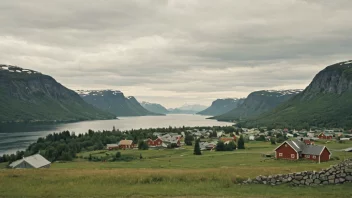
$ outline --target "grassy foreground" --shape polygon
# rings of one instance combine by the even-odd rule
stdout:
[[[247,149],[243,151],[239,150],[232,152],[203,152],[202,156],[192,156],[192,148],[188,147],[178,150],[151,150],[145,151],[131,150],[121,151],[122,155],[142,155],[145,159],[126,162],[90,162],[82,158],[90,155],[109,155],[117,152],[96,151],[89,153],[79,153],[82,157],[73,162],[61,163],[54,163],[50,169],[30,170],[12,170],[0,169],[0,197],[244,197],[248,198],[257,197],[352,197],[352,184],[311,187],[270,186],[262,185],[237,185],[244,179],[261,175],[284,173],[307,170],[319,170],[340,162],[336,160],[319,164],[302,161],[298,162],[293,162],[274,160],[265,160],[260,154],[270,152],[276,147],[268,143],[254,142],[246,145]],[[352,143],[339,144],[335,143],[326,144],[333,151],[333,155],[342,158],[352,157],[352,153],[345,153],[337,150],[344,148],[351,147]]]

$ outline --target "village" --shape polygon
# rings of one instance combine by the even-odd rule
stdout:
[[[199,139],[200,149],[202,151],[216,151],[218,143],[222,142],[226,145],[232,142],[237,143],[238,139],[242,136],[246,143],[254,141],[270,142],[279,145],[273,152],[272,156],[277,159],[284,159],[293,160],[304,159],[321,162],[330,160],[332,154],[327,146],[316,145],[315,142],[328,142],[333,141],[343,143],[343,142],[352,140],[352,135],[351,131],[345,132],[341,129],[329,130],[312,130],[308,131],[304,130],[298,131],[294,130],[282,129],[265,130],[261,129],[249,129],[244,128],[237,130],[242,132],[225,133],[224,131],[202,130],[188,130],[179,134],[177,133],[167,133],[155,132],[152,134],[158,138],[153,139],[149,138],[144,140],[148,145],[149,149],[183,149],[182,147],[186,145],[190,146],[191,144],[187,144],[185,140],[187,136],[191,136],[192,140]],[[137,145],[133,144],[133,140],[122,140],[116,144],[106,144],[106,150],[133,149],[138,149]],[[352,152],[352,148],[347,148],[343,150],[347,152]]]
[[[226,151],[218,149],[220,141],[224,145],[235,144],[233,151],[240,150],[237,145],[241,137],[245,145],[257,144],[261,143],[274,146],[271,150],[256,151],[265,157],[275,159],[298,160],[307,160],[319,163],[329,161],[333,155],[328,143],[332,142],[343,146],[345,142],[351,142],[352,136],[351,131],[345,131],[341,129],[315,130],[300,130],[300,131],[285,129],[274,129],[270,130],[253,128],[254,129],[240,128],[234,128],[233,132],[211,129],[200,129],[196,128],[183,131],[177,133],[173,132],[153,132],[152,138],[148,138],[138,142],[132,140],[126,139],[120,141],[112,144],[106,144],[104,149],[110,152],[118,151],[151,150],[188,150],[194,147],[195,140],[199,140],[199,145],[201,153],[208,152],[213,152]],[[38,153],[34,155],[25,157],[9,164],[9,168],[49,168],[51,163]],[[347,145],[343,149],[338,150],[345,152],[352,152],[352,148]],[[95,161],[106,161],[107,158],[102,157],[100,158],[95,158]],[[142,149],[140,146],[141,142],[147,146]],[[134,151],[137,153],[140,151]]]

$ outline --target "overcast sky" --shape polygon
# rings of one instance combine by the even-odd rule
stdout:
[[[0,5],[0,62],[36,70],[52,76],[58,81],[70,89],[115,89],[123,91],[127,95],[133,95],[140,101],[158,102],[168,107],[180,106],[185,103],[209,105],[215,98],[246,97],[251,91],[266,89],[279,89],[304,88],[309,84],[316,73],[328,65],[333,63],[352,59],[352,0],[346,0],[215,0],[101,0],[1,0]]]

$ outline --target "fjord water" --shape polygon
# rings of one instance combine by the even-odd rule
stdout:
[[[205,116],[185,114],[158,116],[127,117],[121,117],[117,120],[108,120],[88,121],[64,124],[46,125],[37,125],[25,126],[17,125],[1,128],[0,137],[0,155],[5,153],[8,154],[14,153],[17,151],[26,149],[28,145],[36,141],[40,137],[44,137],[51,133],[60,132],[67,130],[71,132],[75,132],[76,134],[85,133],[90,129],[95,131],[112,130],[114,125],[116,129],[123,130],[137,129],[144,128],[173,127],[178,127],[187,126],[191,127],[198,126],[227,126],[233,124],[228,122],[219,122],[215,120],[210,120]]]

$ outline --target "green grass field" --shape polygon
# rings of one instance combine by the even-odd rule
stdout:
[[[134,156],[139,159],[128,162],[90,162],[82,158],[90,156],[100,156],[113,155],[118,151],[99,151],[80,153],[78,158],[73,162],[53,163],[51,169],[29,170],[20,170],[0,169],[0,197],[166,197],[247,197],[321,197],[352,197],[352,184],[348,184],[332,186],[304,187],[253,185],[244,186],[236,184],[245,179],[259,175],[277,174],[308,170],[321,170],[339,162],[339,160],[318,164],[305,161],[294,162],[281,160],[265,159],[261,154],[270,152],[277,146],[262,142],[253,142],[246,144],[247,149],[230,152],[215,152],[205,151],[202,156],[194,156],[192,147],[176,150],[149,150],[145,151],[133,150],[122,150],[120,154]],[[352,142],[341,144],[332,142],[325,145],[332,150],[333,154],[341,159],[352,158],[352,153],[336,151],[345,148],[352,147]],[[140,153],[144,159],[139,160]]]

